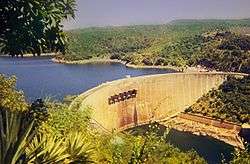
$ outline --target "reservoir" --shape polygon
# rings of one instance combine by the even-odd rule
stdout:
[[[52,62],[50,59],[41,57],[39,58],[18,58],[0,57],[0,73],[2,73],[9,76],[14,75],[17,77],[17,88],[23,90],[26,97],[31,101],[37,98],[51,97],[52,99],[56,99],[61,100],[64,96],[69,95],[75,95],[79,94],[100,84],[105,82],[114,80],[124,78],[128,75],[132,77],[137,76],[155,74],[165,73],[169,73],[173,72],[172,70],[154,69],[138,69],[128,68],[123,65],[118,63],[104,64],[100,64],[68,65],[60,64]]]
[[[17,88],[23,91],[29,102],[39,98],[51,97],[52,99],[61,100],[67,95],[77,95],[102,83],[118,79],[124,78],[129,74],[131,77],[154,74],[172,73],[172,70],[156,69],[138,69],[128,68],[121,64],[116,63],[106,64],[96,64],[74,65],[67,65],[54,63],[49,59],[44,57],[34,58],[18,58],[0,57],[0,73],[9,76],[15,75],[17,78]],[[168,137],[168,141],[172,144],[184,151],[193,150],[197,151],[199,155],[206,159],[210,164],[219,163],[223,159],[228,160],[232,157],[233,147],[222,142],[209,137],[196,136],[192,134],[171,130]]]

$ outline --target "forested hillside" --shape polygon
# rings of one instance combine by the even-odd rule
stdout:
[[[187,109],[186,112],[196,113],[201,115],[208,116],[237,123],[246,123],[250,124],[250,76],[246,77],[242,79],[238,79],[233,77],[231,77],[225,82],[220,86],[218,90],[213,90],[199,99],[196,103]]]
[[[90,28],[67,31],[69,41],[66,54],[61,57],[67,60],[78,60],[96,58],[102,58],[119,59],[132,64],[141,65],[167,65],[180,67],[184,68],[188,66],[202,65],[212,69],[216,69],[226,71],[233,71],[250,72],[249,67],[250,63],[249,59],[250,41],[250,36],[246,34],[250,27],[250,19],[246,19],[242,20],[180,20],[171,22],[165,25],[146,25],[136,26],[116,27]]]

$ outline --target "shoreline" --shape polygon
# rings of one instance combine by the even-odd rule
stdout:
[[[172,70],[178,72],[188,73],[197,72],[195,73],[204,72],[219,72],[215,70],[209,70],[201,66],[191,67],[186,67],[185,69],[180,67],[172,66],[153,65],[138,65],[127,63],[124,61],[116,59],[111,59],[107,58],[102,59],[98,58],[82,60],[72,60],[72,61],[61,59],[57,59],[56,57],[58,56],[54,53],[44,53],[40,55],[42,56],[33,56],[33,54],[25,54],[23,57],[23,58],[44,57],[44,58],[49,57],[52,62],[62,64],[98,64],[117,63],[122,64],[129,68],[140,69],[159,69]],[[0,57],[10,57],[11,59],[11,56],[7,55],[1,55]],[[22,58],[21,56],[17,57],[16,56],[13,58]]]
[[[127,64],[126,63],[126,67],[138,69],[142,68],[140,69],[169,69],[174,70],[178,72],[184,72],[181,70],[182,69],[177,67],[171,66],[159,66],[151,65],[153,66],[141,65]]]
[[[150,66],[144,65],[136,65],[127,63],[124,61],[119,60],[115,59],[97,59],[83,60],[69,61],[61,59],[52,58],[52,61],[56,63],[65,64],[95,64],[102,63],[100,64],[111,63],[119,63],[124,65],[129,68],[140,69],[166,69],[173,70],[179,72],[185,72],[190,69],[187,69],[183,70],[182,68],[173,66],[158,66],[154,65]],[[206,72],[198,68],[196,68],[195,72]]]
[[[69,61],[61,59],[52,58],[51,60],[56,63],[65,64],[91,64],[102,63],[106,64],[104,63],[120,63],[125,65],[125,62],[124,62],[120,60],[104,59],[97,59],[83,60],[79,60]]]
[[[35,55],[35,56],[32,54],[24,54],[23,57],[21,57],[20,55],[18,56],[19,57],[15,56],[13,58],[25,58],[40,57],[50,57],[55,58],[56,56],[56,54],[54,53],[43,53],[39,56]],[[10,55],[5,55],[7,54],[3,55],[0,55],[0,57],[7,57],[12,58]]]

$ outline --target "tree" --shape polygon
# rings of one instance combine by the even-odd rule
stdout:
[[[63,20],[74,17],[75,6],[76,6],[75,0],[0,0],[1,4],[0,9],[0,20],[1,24],[0,29],[0,51],[5,54],[8,54],[12,56],[19,55],[23,56],[24,53],[30,52],[39,56],[42,52],[46,52],[50,51],[57,52],[64,52],[65,48],[65,35],[62,29],[63,25],[61,24]]]
[[[47,121],[49,117],[49,112],[48,114],[47,106],[46,106],[44,101],[42,99],[38,99],[32,103],[30,107],[28,113],[27,111],[27,116],[29,120],[34,120],[34,126],[35,128],[41,126],[42,124],[43,123]]]

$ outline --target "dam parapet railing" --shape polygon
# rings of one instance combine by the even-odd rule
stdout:
[[[87,91],[80,95],[71,103],[70,108],[83,110],[87,107],[93,108],[93,114],[92,118],[101,125],[101,126],[110,131],[115,130],[121,130],[156,120],[160,121],[184,111],[189,106],[196,102],[196,100],[213,88],[215,89],[225,81],[229,75],[241,78],[248,75],[247,74],[235,73],[211,72],[203,72],[199,73],[175,73],[152,75],[127,78],[104,83],[94,88]]]

